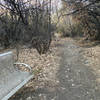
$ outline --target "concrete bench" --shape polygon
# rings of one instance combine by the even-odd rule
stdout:
[[[8,52],[6,53],[0,54],[0,100],[7,100],[14,94],[24,85],[31,79],[33,78],[33,75],[31,71],[31,68],[29,65],[22,63],[14,63],[14,57],[12,52]],[[15,64],[18,65],[22,65],[30,70],[30,71],[23,71],[19,69],[15,66]]]

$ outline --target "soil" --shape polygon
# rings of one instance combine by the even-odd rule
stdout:
[[[21,49],[19,55],[19,59],[17,59],[21,62],[24,62],[30,65],[31,65],[32,68],[35,75],[35,79],[33,79],[21,89],[11,98],[8,100],[100,100],[100,74],[98,70],[99,70],[100,64],[100,55],[100,48],[97,46],[88,48],[86,47],[80,46],[75,40],[68,38],[59,40],[53,42],[50,49],[50,50],[47,54],[40,56],[37,52],[36,50],[32,49],[31,50],[27,48],[25,49]],[[95,51],[96,53],[96,54],[94,53]],[[89,55],[93,54],[92,55],[92,56]],[[94,54],[95,56],[95,57],[93,56]]]

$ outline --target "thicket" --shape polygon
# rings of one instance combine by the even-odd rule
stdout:
[[[100,1],[98,0],[85,0],[83,1],[85,2],[81,1],[76,2],[78,1],[76,0],[77,1],[73,0],[73,3],[69,3],[74,7],[72,7],[74,10],[72,14],[73,14],[72,17],[73,15],[73,20],[77,21],[78,23],[79,21],[79,25],[83,25],[82,26],[83,35],[84,35],[86,40],[100,40]]]
[[[12,46],[17,46],[15,45],[19,44],[23,45],[30,44],[32,48],[33,47],[37,49],[40,54],[43,53],[45,53],[49,48],[51,41],[51,0],[46,0],[40,1],[42,0],[34,0],[34,2],[30,0],[4,0],[0,2],[0,21],[0,42],[1,46],[7,47]]]
[[[60,21],[57,21],[57,31],[59,34],[59,32],[64,36],[84,36],[86,40],[100,40],[100,1],[98,0],[62,0],[62,7],[57,13],[56,18]]]

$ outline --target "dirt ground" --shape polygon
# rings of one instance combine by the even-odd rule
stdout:
[[[56,42],[58,41],[53,41],[51,45],[50,50],[46,53],[48,54],[44,54],[40,56],[35,49],[30,49],[26,48],[26,50],[24,46],[24,48],[19,50],[19,53],[18,62],[22,62],[23,64],[23,62],[30,65],[32,68],[35,78],[33,79],[20,90],[11,98],[8,100],[30,100],[31,97],[29,96],[32,95],[33,91],[35,94],[35,90],[38,90],[36,89],[41,88],[47,85],[50,86],[52,85],[53,86],[57,85],[58,82],[56,78],[55,77],[56,74],[59,67],[60,63],[59,63],[61,58],[60,55],[59,48],[58,50],[59,45],[62,45]],[[14,50],[13,51],[16,55],[16,50]],[[32,100],[35,100],[35,97],[33,97]],[[38,94],[39,97],[42,94]]]
[[[75,40],[68,38],[64,38],[66,39],[62,39],[55,41],[53,41],[51,46],[50,49],[47,54],[40,56],[35,49],[31,49],[25,48],[20,50],[18,62],[24,62],[30,65],[31,65],[32,68],[35,76],[35,79],[33,79],[21,89],[11,98],[8,100],[100,100],[100,54],[100,46],[98,45],[94,46],[90,46],[86,44],[76,42]],[[16,52],[14,49],[13,52]]]
[[[99,84],[100,82],[100,42],[96,41],[92,41],[94,42],[89,43],[91,42],[86,42],[82,43],[82,42],[78,44],[84,49],[82,53],[82,54],[85,59],[86,59],[85,64],[91,69],[92,69],[97,78],[96,80],[97,80]]]

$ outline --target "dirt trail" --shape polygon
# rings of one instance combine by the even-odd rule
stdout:
[[[86,62],[81,53],[83,49],[81,47],[77,46],[73,40],[70,39],[63,41],[63,43],[59,45],[57,45],[60,53],[59,54],[60,58],[61,56],[60,65],[54,68],[52,65],[49,69],[47,69],[45,70],[47,74],[46,78],[48,78],[41,83],[46,83],[40,87],[36,88],[35,91],[32,91],[30,86],[29,91],[23,93],[25,94],[21,95],[21,92],[18,94],[13,98],[10,100],[100,100],[100,85],[96,80],[96,76],[97,75],[93,74],[93,70],[89,67],[85,65]],[[25,89],[24,90],[25,92]]]

